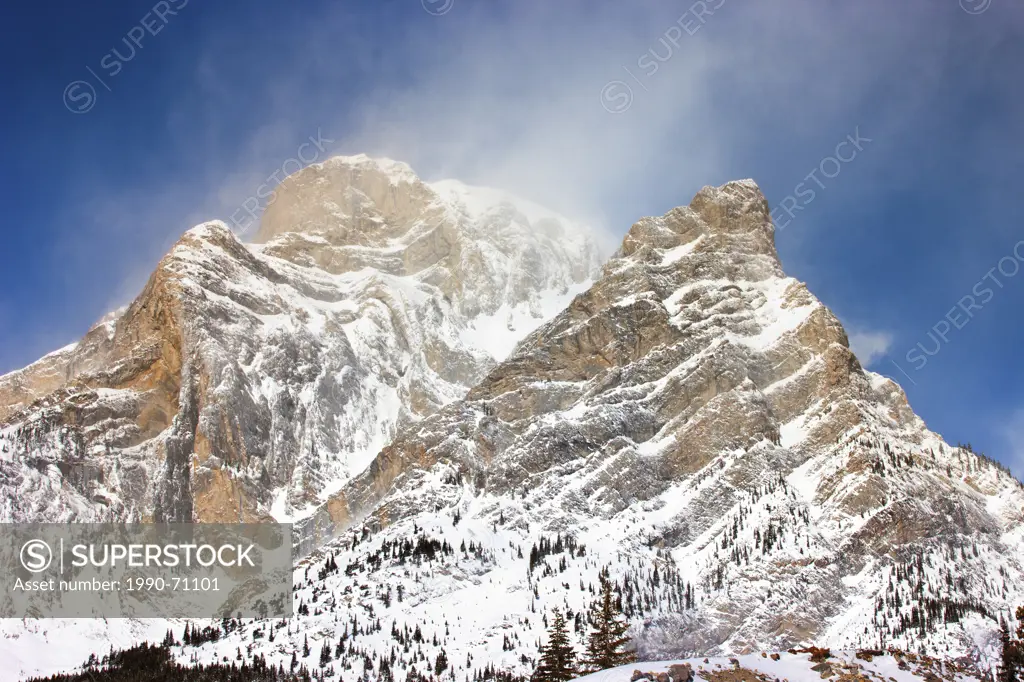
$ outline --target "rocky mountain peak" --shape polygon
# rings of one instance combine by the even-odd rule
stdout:
[[[731,181],[719,187],[705,186],[694,197],[689,205],[678,207],[659,217],[643,218],[631,227],[616,256],[628,256],[646,262],[658,257],[667,262],[679,262],[682,255],[694,251],[726,253],[737,264],[759,263],[752,272],[744,273],[754,280],[782,274],[774,239],[774,229],[767,200],[754,180]],[[734,270],[729,275],[735,277],[741,274]]]
[[[587,547],[585,560],[570,552],[538,572],[503,555],[497,567],[477,566],[473,580],[503,595],[524,594],[516,622],[532,623],[544,604],[583,608],[587,580],[603,569],[613,575],[624,599],[636,599],[633,616],[643,656],[778,649],[815,641],[837,646],[928,646],[968,652],[982,631],[993,634],[997,610],[1024,596],[1021,523],[1024,519],[1024,487],[993,461],[945,443],[912,413],[896,383],[862,369],[850,349],[841,323],[804,285],[783,273],[775,250],[768,206],[755,184],[744,181],[701,190],[690,205],[635,223],[595,284],[523,341],[462,399],[396,435],[374,460],[301,527],[312,546],[341,531],[361,528],[388,543],[425,530],[455,546],[466,536],[496,551],[562,536]],[[474,587],[457,583],[424,595],[423,608],[468,599]],[[652,573],[680,577],[674,588],[697,596],[674,605]],[[500,632],[502,617],[472,612],[472,632]],[[353,566],[359,566],[368,550],[341,543],[333,547]],[[943,614],[922,625],[927,610]]]
[[[541,311],[531,292],[548,289],[565,292],[570,284],[589,279],[599,268],[600,254],[588,228],[532,203],[499,190],[471,186],[452,180],[425,183],[404,163],[359,155],[334,157],[289,176],[275,191],[275,199],[267,208],[255,241],[262,253],[337,275],[369,269],[397,276],[408,276],[437,287],[466,315],[495,314],[505,301],[513,305],[528,304],[536,317]],[[566,279],[563,267],[571,268]]]
[[[331,157],[323,162],[313,164],[289,176],[276,188],[263,216],[254,243],[264,243],[285,234],[296,233],[321,236],[336,246],[358,246],[379,247],[405,235],[415,223],[437,216],[437,212],[430,210],[435,196],[408,165],[388,159],[358,155]]]
[[[401,162],[358,156],[329,159],[286,179],[268,210],[256,244],[242,244],[223,222],[212,221],[188,230],[161,260],[137,299],[86,334],[82,341],[0,381],[0,482],[9,498],[6,519],[60,519],[125,518],[226,521],[297,517],[367,465],[399,426],[419,420],[461,396],[519,341],[588,285],[597,268],[598,254],[585,228],[508,194],[447,181],[430,187]]]
[[[295,600],[308,609],[271,644],[260,621],[189,651],[195,661],[212,661],[243,647],[284,665],[305,639],[337,641],[339,623],[351,623],[344,677],[369,657],[407,656],[365,622],[394,623],[394,632],[425,631],[414,663],[446,656],[455,677],[480,675],[480,663],[524,674],[553,607],[584,614],[600,579],[612,581],[644,658],[779,649],[811,643],[840,648],[897,646],[965,654],[992,644],[999,614],[1024,599],[1024,489],[1006,470],[966,448],[951,447],[916,417],[896,383],[861,368],[838,319],[779,263],[767,201],[751,180],[700,189],[689,205],[636,222],[600,273],[585,229],[527,201],[453,181],[422,183],[404,163],[345,156],[309,168],[283,184],[255,245],[242,244],[219,222],[188,231],[160,264],[138,299],[68,348],[0,381],[0,520],[136,519],[222,521],[293,520],[300,538]]]

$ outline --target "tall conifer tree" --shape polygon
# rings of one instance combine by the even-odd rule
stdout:
[[[593,629],[588,638],[585,659],[585,665],[588,672],[594,672],[632,663],[637,660],[635,652],[626,648],[631,639],[626,635],[629,626],[619,608],[610,581],[603,575],[601,581],[601,593],[590,608],[590,618]]]
[[[531,682],[566,682],[575,678],[578,673],[576,662],[577,655],[570,639],[564,616],[560,611],[556,610],[549,631],[547,644],[540,647],[540,661],[531,678]]]

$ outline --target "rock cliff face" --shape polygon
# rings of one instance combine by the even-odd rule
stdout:
[[[79,343],[0,379],[0,481],[5,493],[4,520],[120,518],[226,521],[292,517],[362,470],[400,425],[415,422],[464,394],[520,339],[584,288],[598,267],[598,253],[583,228],[540,208],[495,191],[448,182],[426,185],[403,163],[359,157],[337,157],[288,177],[268,210],[254,246],[242,245],[222,223],[207,223],[188,232],[158,266],[143,292],[131,305],[102,321]]]
[[[942,442],[914,413],[898,385],[861,367],[837,318],[800,283],[786,276],[777,257],[767,201],[750,180],[702,189],[689,205],[635,223],[600,273],[581,230],[535,206],[453,183],[422,184],[405,165],[353,157],[311,167],[286,181],[250,248],[215,223],[195,229],[168,255],[139,299],[69,348],[0,381],[4,423],[0,480],[9,492],[5,518],[84,518],[101,513],[203,519],[295,517],[306,556],[296,570],[296,607],[308,613],[282,629],[265,622],[247,623],[225,640],[182,652],[186,660],[215,661],[240,649],[286,666],[307,638],[314,652],[329,642],[335,673],[354,682],[368,665],[383,676],[383,659],[396,675],[442,669],[460,679],[495,670],[529,673],[551,609],[565,609],[579,638],[600,575],[613,581],[644,659],[781,649],[804,643],[838,648],[899,646],[963,657],[993,651],[997,618],[1024,598],[1024,488],[992,460]]]
[[[836,317],[799,282],[784,276],[776,253],[767,202],[752,182],[703,189],[689,206],[635,224],[595,285],[526,339],[463,398],[404,431],[305,525],[306,536],[321,538],[349,529],[368,529],[383,544],[424,532],[455,546],[474,542],[494,552],[464,578],[414,592],[416,605],[402,608],[415,622],[432,618],[431,604],[479,600],[481,582],[516,605],[504,614],[462,613],[457,641],[485,639],[511,617],[532,636],[542,636],[541,614],[556,604],[584,610],[598,569],[607,569],[619,585],[646,657],[787,648],[799,644],[925,647],[967,653],[994,631],[996,617],[1024,596],[1024,488],[996,463],[945,443],[916,417],[896,383],[861,368]],[[582,555],[567,549],[537,566],[512,551],[560,535],[587,547]],[[337,547],[350,566],[366,566],[377,544]],[[489,650],[513,667],[516,656]],[[380,579],[374,570],[352,581]]]

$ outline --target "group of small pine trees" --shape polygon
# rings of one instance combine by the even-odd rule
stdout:
[[[636,652],[628,648],[631,639],[626,635],[629,626],[623,615],[610,581],[602,575],[600,595],[590,608],[590,617],[593,629],[588,635],[585,656],[580,660],[570,637],[564,615],[556,609],[549,631],[547,644],[540,646],[540,660],[531,678],[531,682],[566,682],[579,676],[627,664],[636,661]]]
[[[1017,608],[1015,616],[1017,623],[1016,632],[1011,634],[1010,628],[1004,619],[1001,624],[1002,628],[1001,638],[1002,648],[1002,659],[997,678],[998,682],[1024,682],[1024,606]]]
[[[265,657],[258,655],[251,660],[247,660],[186,666],[177,662],[167,646],[143,643],[125,650],[112,651],[101,658],[93,654],[81,669],[75,672],[62,673],[43,678],[32,678],[28,682],[314,682],[314,676],[304,666],[297,670],[286,671],[280,664],[276,667],[267,663]]]

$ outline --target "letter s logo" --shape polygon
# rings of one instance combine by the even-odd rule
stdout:
[[[22,546],[20,554],[21,562],[25,569],[32,573],[38,573],[47,569],[52,562],[52,551],[47,543],[39,539],[35,539],[27,542]]]

